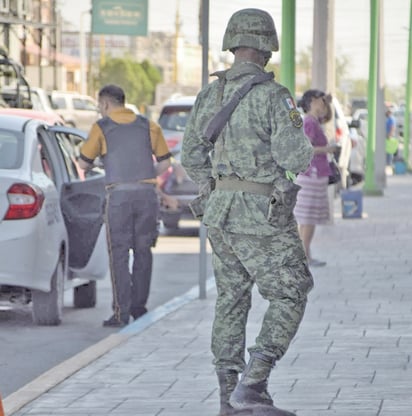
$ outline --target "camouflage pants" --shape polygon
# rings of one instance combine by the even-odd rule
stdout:
[[[217,369],[232,369],[242,373],[245,363],[246,325],[249,311],[251,307],[252,289],[255,282],[261,296],[270,303],[264,316],[261,328],[253,346],[249,348],[249,352],[258,351],[278,360],[283,356],[297,331],[303,316],[307,300],[307,295],[314,284],[297,230],[293,228],[286,232],[271,236],[261,236],[233,234],[217,228],[209,227],[208,234],[213,251],[212,257],[217,289],[217,297],[212,334],[212,352],[214,356],[214,364]]]

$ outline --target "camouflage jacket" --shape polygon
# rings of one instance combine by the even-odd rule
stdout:
[[[213,177],[236,175],[240,178],[248,181],[273,184],[287,170],[296,173],[304,171],[308,166],[313,154],[313,147],[304,134],[302,128],[302,119],[287,88],[274,81],[269,81],[255,86],[239,103],[214,145],[207,140],[203,134],[209,121],[244,83],[262,70],[258,65],[244,62],[235,64],[224,74],[225,82],[216,80],[205,87],[198,95],[185,130],[182,148],[182,163],[188,174],[196,183],[203,184]],[[231,232],[259,235],[273,234],[277,225],[269,224],[266,218],[268,203],[268,196],[242,192],[215,190],[209,197],[203,221],[207,225],[219,227]]]

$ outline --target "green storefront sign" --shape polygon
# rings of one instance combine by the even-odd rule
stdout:
[[[111,34],[133,36],[147,36],[148,18],[148,0],[92,0],[92,34]]]

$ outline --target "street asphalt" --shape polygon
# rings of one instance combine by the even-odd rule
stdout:
[[[335,198],[333,224],[317,228],[313,246],[314,256],[327,262],[326,267],[313,269],[315,286],[310,294],[305,316],[299,330],[288,351],[272,372],[269,389],[277,406],[296,412],[300,416],[412,416],[412,408],[412,174],[389,176],[382,196],[363,196],[363,218],[342,218],[340,197]],[[210,277],[206,299],[199,299],[197,288],[151,312],[128,326],[49,371],[3,400],[6,416],[38,416],[53,415],[99,416],[103,415],[124,416],[215,416],[218,411],[218,388],[210,350],[210,337],[216,291]],[[248,326],[248,346],[252,343],[258,331],[266,305],[255,291]]]

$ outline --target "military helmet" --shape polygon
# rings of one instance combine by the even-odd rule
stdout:
[[[279,46],[278,39],[273,19],[267,12],[259,9],[248,8],[237,11],[233,14],[228,23],[223,40],[222,51],[231,50],[238,47],[250,47],[264,52],[279,51]]]

